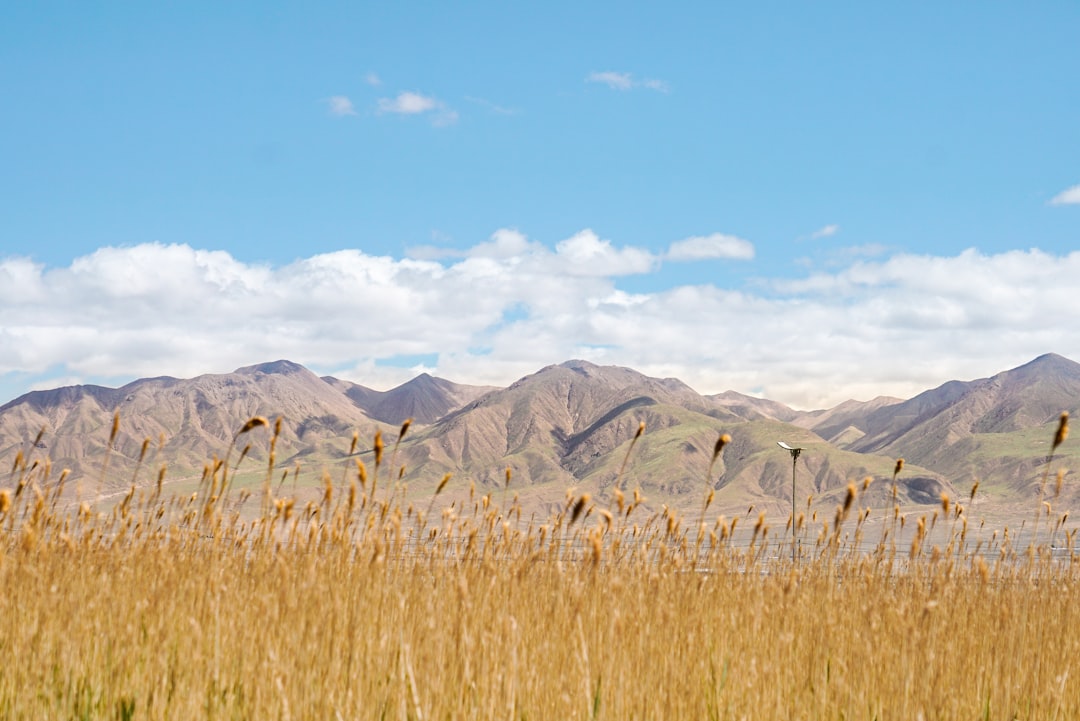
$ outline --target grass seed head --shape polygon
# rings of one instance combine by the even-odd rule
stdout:
[[[452,475],[451,473],[446,473],[441,480],[436,489],[434,495],[436,496],[440,494],[444,489],[448,483]]]
[[[1059,419],[1059,424],[1053,441],[1052,452],[1065,441],[1068,435],[1068,420],[1069,416],[1068,412],[1061,412]]]
[[[241,428],[238,433],[239,436],[249,432],[254,429],[260,427],[269,427],[269,422],[264,416],[254,416],[247,421]]]
[[[381,463],[384,450],[384,443],[382,437],[381,430],[377,430],[375,434],[373,447],[374,453],[374,457],[376,466],[380,465]]]
[[[726,445],[731,442],[731,436],[725,433],[720,435],[715,443],[712,457],[714,461],[720,454]]]
[[[569,525],[573,525],[580,516],[586,505],[590,499],[590,495],[586,493],[579,497],[573,506],[569,523]]]
[[[109,445],[111,446],[115,440],[118,434],[119,428],[120,418],[120,414],[118,410],[114,414],[110,435],[109,440]]]
[[[847,486],[845,498],[843,505],[843,513],[846,514],[850,508],[854,501],[857,493],[857,489],[854,483],[849,483]]]

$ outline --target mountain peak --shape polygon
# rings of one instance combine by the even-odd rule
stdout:
[[[1080,382],[1080,364],[1054,353],[1046,353],[1018,367],[995,375],[991,380],[1006,383],[1018,383],[1023,386],[1027,386],[1033,383],[1058,385],[1063,384],[1071,385]]]
[[[1046,353],[1013,370],[1043,370],[1050,369],[1075,371],[1080,370],[1080,364],[1058,354],[1054,353]]]
[[[343,381],[330,377],[323,377],[324,381],[344,392],[349,399],[372,418],[380,422],[398,424],[411,417],[419,425],[428,425],[494,389],[490,387],[461,385],[426,373],[421,373],[406,382],[387,391],[374,390],[348,381]]]
[[[559,367],[574,370],[592,370],[600,367],[589,361],[578,359],[572,359],[559,364]]]
[[[306,371],[305,367],[291,361],[282,359],[282,360],[273,361],[240,368],[235,371],[237,374],[250,375],[257,373],[285,375],[289,375]]]

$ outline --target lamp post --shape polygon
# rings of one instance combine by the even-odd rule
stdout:
[[[804,449],[800,447],[793,447],[781,440],[776,443],[782,448],[790,453],[793,462],[792,479],[792,508],[791,517],[792,539],[792,562],[795,563],[796,535],[795,494],[796,466],[800,454]]]

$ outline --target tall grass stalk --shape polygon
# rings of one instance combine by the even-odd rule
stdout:
[[[821,523],[817,546],[794,563],[788,558],[786,533],[771,533],[767,512],[753,507],[706,529],[707,496],[693,537],[676,509],[650,510],[637,491],[630,503],[616,484],[612,506],[598,506],[585,491],[573,490],[552,514],[535,516],[524,530],[509,524],[509,508],[469,489],[434,480],[425,514],[416,513],[403,490],[376,501],[376,482],[383,459],[378,435],[372,475],[358,458],[343,479],[350,490],[336,494],[328,473],[322,490],[287,495],[271,487],[280,422],[274,425],[262,509],[231,510],[212,499],[239,482],[226,457],[207,464],[205,498],[132,488],[106,512],[49,491],[50,465],[33,447],[18,451],[6,486],[0,492],[0,639],[7,662],[0,671],[0,716],[7,718],[416,718],[936,718],[1080,718],[1080,677],[1070,671],[1079,649],[1080,558],[1074,555],[1075,530],[1055,525],[1068,538],[1068,556],[1044,548],[1012,558],[1006,532],[973,547],[967,542],[968,508],[948,498],[907,526],[893,506],[875,509],[853,481],[836,511],[806,509],[807,525]],[[893,528],[873,549],[862,547],[863,532],[872,522]],[[911,553],[898,560],[894,549],[905,531]]]

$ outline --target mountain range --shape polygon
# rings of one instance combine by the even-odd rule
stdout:
[[[907,400],[882,397],[865,402],[849,401],[827,410],[803,411],[733,391],[703,396],[676,378],[651,378],[633,370],[575,360],[542,368],[504,388],[469,386],[423,374],[390,391],[379,391],[332,377],[321,377],[286,359],[189,379],[162,377],[137,380],[117,389],[86,385],[31,392],[0,407],[0,460],[23,454],[71,471],[71,482],[113,492],[153,481],[162,465],[179,490],[196,482],[207,460],[224,454],[244,421],[255,415],[284,419],[271,473],[301,487],[319,485],[325,471],[346,472],[354,432],[358,436],[355,457],[372,466],[372,440],[378,429],[394,451],[392,473],[417,497],[427,495],[446,473],[454,474],[449,496],[473,485],[482,492],[518,494],[524,507],[541,512],[563,504],[569,486],[604,500],[639,489],[652,505],[696,509],[711,489],[716,509],[745,510],[750,505],[778,513],[790,508],[793,469],[799,502],[836,505],[850,482],[871,478],[863,503],[892,506],[892,476],[897,457],[906,459],[896,485],[900,505],[939,504],[942,493],[961,498],[979,480],[979,500],[988,508],[1030,508],[1039,491],[1059,414],[1080,407],[1080,364],[1052,353],[986,379],[949,382]],[[270,434],[258,428],[237,442],[249,445],[238,478],[266,478]],[[1080,452],[1068,441],[1057,451],[1052,470],[1064,469]],[[732,437],[708,475],[715,442],[722,432]],[[790,455],[776,445],[781,440],[805,449],[793,468]],[[120,416],[119,433],[110,448],[109,435],[115,412]],[[1080,498],[1065,482],[1065,505]],[[398,446],[397,434],[406,418],[412,424]],[[148,438],[146,458],[138,462]]]

